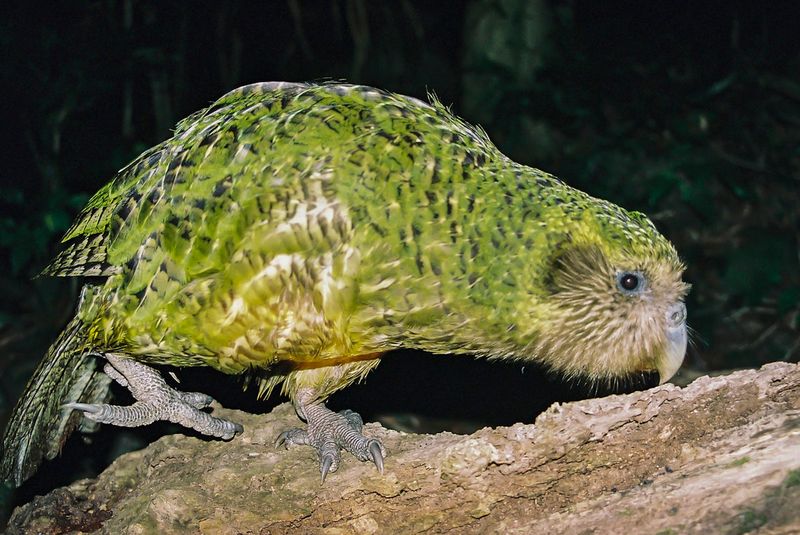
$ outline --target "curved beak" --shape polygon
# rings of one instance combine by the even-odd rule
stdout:
[[[669,380],[677,371],[680,367],[684,359],[687,345],[686,312],[686,307],[682,302],[678,302],[670,307],[666,313],[666,345],[664,358],[659,362],[658,369],[660,377],[659,384],[663,384]]]

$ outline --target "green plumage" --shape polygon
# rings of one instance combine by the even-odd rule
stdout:
[[[596,255],[611,267],[665,273],[664,291],[681,297],[680,263],[674,250],[645,217],[577,191],[544,172],[512,162],[495,148],[483,131],[460,120],[434,99],[431,104],[364,86],[265,83],[241,87],[178,124],[173,137],[141,155],[94,196],[64,239],[68,246],[43,273],[62,276],[103,275],[106,280],[89,290],[78,311],[84,351],[124,353],[147,363],[213,367],[228,374],[263,368],[261,389],[270,390],[283,380],[288,393],[312,385],[320,398],[366,374],[379,361],[368,358],[399,346],[500,358],[537,359],[570,374],[582,373],[580,361],[559,363],[554,318],[566,319],[566,305],[556,299],[564,257]],[[655,341],[631,357],[636,366],[655,363],[659,346]],[[617,374],[594,363],[584,370],[592,377]]]

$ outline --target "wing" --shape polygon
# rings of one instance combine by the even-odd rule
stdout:
[[[309,85],[280,82],[268,82],[243,87],[227,93],[208,108],[195,113],[178,123],[172,138],[146,151],[119,172],[114,179],[93,196],[62,239],[66,246],[40,274],[54,276],[106,276],[121,273],[124,262],[129,261],[146,237],[161,226],[165,216],[172,215],[162,229],[168,233],[170,226],[182,236],[190,235],[202,213],[226,202],[220,199],[224,190],[230,189],[235,169],[230,168],[230,158],[242,157],[249,148],[238,143],[237,120],[246,118],[238,114],[264,113],[264,107],[275,113]],[[210,259],[200,269],[212,269],[218,258]],[[193,173],[193,168],[199,163],[203,164],[202,174]],[[202,247],[197,247],[195,256],[202,256]],[[274,99],[264,98],[271,93]]]

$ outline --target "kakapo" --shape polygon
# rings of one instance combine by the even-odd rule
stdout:
[[[675,249],[645,216],[580,192],[543,171],[513,162],[499,151],[482,130],[458,118],[432,96],[430,103],[366,86],[337,84],[257,83],[237,89],[177,124],[173,137],[141,154],[93,197],[63,239],[65,247],[43,274],[87,278],[76,314],[39,365],[15,409],[4,436],[0,476],[20,485],[45,458],[55,458],[68,435],[83,419],[131,427],[167,419],[211,436],[231,439],[242,427],[201,410],[214,401],[204,393],[184,393],[169,386],[151,365],[208,366],[228,374],[253,373],[263,397],[280,384],[308,428],[287,430],[277,443],[305,444],[316,448],[323,478],[338,467],[342,448],[382,469],[386,452],[379,441],[361,435],[361,418],[354,412],[335,413],[324,406],[328,395],[362,378],[380,363],[382,353],[398,348],[540,363],[566,376],[598,380],[657,370],[663,383],[675,373],[683,359],[687,344],[684,268]],[[111,379],[128,388],[136,401],[130,406],[106,405]]]

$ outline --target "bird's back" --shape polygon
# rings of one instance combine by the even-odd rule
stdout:
[[[441,129],[465,129],[464,137],[476,145],[489,144],[480,131],[456,121],[443,107],[362,86],[267,83],[241,87],[179,123],[172,138],[143,153],[94,196],[65,237],[67,247],[44,272],[64,276],[98,275],[108,277],[80,312],[90,326],[90,341],[97,347],[135,353],[150,361],[184,365],[207,364],[232,373],[282,360],[316,360],[370,349],[368,341],[348,331],[358,289],[364,249],[352,244],[354,227],[370,229],[359,234],[361,240],[381,237],[386,243],[382,251],[371,251],[371,262],[404,239],[402,230],[387,237],[379,225],[396,226],[385,203],[386,188],[399,189],[410,180],[391,180],[392,175],[430,173],[431,154],[447,141]]]

